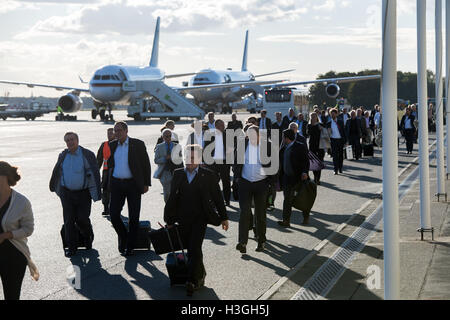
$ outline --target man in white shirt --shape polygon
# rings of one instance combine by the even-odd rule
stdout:
[[[209,129],[214,130],[215,128],[215,123],[214,114],[213,112],[209,112],[208,115],[208,122],[207,124]]]
[[[247,130],[248,140],[246,143],[245,156],[245,161],[243,165],[239,165],[235,172],[238,182],[240,214],[239,227],[239,242],[236,248],[242,253],[246,253],[246,248],[248,241],[248,236],[249,230],[253,228],[253,215],[251,210],[252,202],[254,202],[255,208],[256,228],[255,233],[257,238],[258,244],[256,251],[261,252],[265,250],[266,234],[266,219],[267,200],[270,184],[269,178],[265,172],[264,167],[261,163],[261,143],[268,143],[268,150],[271,150],[270,142],[266,141],[261,141],[259,134],[259,127],[253,126]]]
[[[212,142],[214,145],[212,156],[214,163],[210,165],[210,169],[216,172],[222,182],[223,193],[225,202],[227,206],[230,206],[231,193],[230,164],[226,164],[227,156],[227,152],[234,153],[234,147],[226,145],[225,125],[223,121],[219,119],[215,123],[215,129],[214,134],[210,141],[205,141],[205,150]],[[205,160],[206,164],[209,162]]]
[[[345,127],[342,119],[337,118],[338,111],[335,109],[331,109],[331,121],[326,125],[330,133],[332,154],[334,167],[334,174],[337,175],[343,172],[343,162],[344,158],[343,151],[346,140],[345,131]]]
[[[128,137],[128,125],[124,122],[117,122],[114,127],[114,132],[117,139],[110,144],[111,150],[111,156],[108,160],[108,167],[112,173],[112,177],[110,181],[111,196],[110,211],[111,221],[115,230],[118,234],[119,246],[119,252],[127,256],[131,256],[138,240],[140,210],[141,208],[141,195],[147,193],[151,184],[151,170],[149,158],[144,142],[140,140]],[[125,226],[120,215],[126,199],[127,200],[129,217],[129,231]]]

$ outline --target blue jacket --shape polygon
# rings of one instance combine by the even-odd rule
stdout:
[[[83,155],[84,165],[86,176],[87,186],[90,192],[91,197],[93,201],[99,201],[101,198],[101,186],[100,173],[98,168],[97,161],[95,154],[91,151],[84,148],[80,146]],[[52,175],[49,186],[51,192],[55,192],[61,198],[61,187],[62,165],[69,151],[70,150],[66,149],[59,154],[58,160],[53,170]]]

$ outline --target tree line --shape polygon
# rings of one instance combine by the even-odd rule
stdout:
[[[381,80],[370,80],[368,81],[363,81],[339,84],[341,90],[339,95],[335,100],[328,97],[325,90],[326,86],[321,83],[316,84],[310,87],[309,92],[309,102],[311,106],[315,105],[322,106],[326,105],[328,107],[335,106],[337,103],[336,99],[345,98],[352,107],[356,107],[363,106],[367,109],[372,109],[375,104],[380,104]],[[410,101],[410,103],[417,103],[417,73],[406,72],[398,71],[398,99]],[[337,73],[334,71],[330,71],[324,74],[319,74],[318,79],[361,76],[374,75],[381,74],[381,70],[365,70],[356,73],[352,72],[345,72]],[[435,74],[429,70],[427,71],[428,93],[428,98],[435,98]]]

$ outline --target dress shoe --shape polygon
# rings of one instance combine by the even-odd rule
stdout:
[[[262,243],[258,243],[258,245],[256,249],[256,252],[264,252],[265,248],[265,244],[264,242]]]
[[[105,211],[103,211],[102,214],[104,216],[109,216],[109,212]]]
[[[336,171],[335,170],[334,175],[338,175],[338,172]]]
[[[340,169],[339,172],[340,173],[342,174],[343,173],[343,169]]]
[[[303,225],[309,225],[309,216],[308,218],[304,218],[302,224]]]
[[[237,247],[236,245],[236,250],[240,251],[241,254],[245,254],[246,252],[246,245],[244,244],[238,243]]]
[[[191,282],[187,282],[186,285],[186,294],[188,297],[192,297],[195,289],[195,285]]]
[[[76,255],[77,254],[77,250],[75,249],[68,249],[67,251],[66,249],[65,256],[68,257],[72,257]]]
[[[134,256],[134,250],[132,249],[127,248],[124,253],[124,256],[127,257]]]
[[[278,221],[278,225],[282,227],[286,228],[290,227],[290,223],[288,222],[282,221]]]
[[[321,185],[321,183],[322,182],[318,181],[317,180],[316,185]]]
[[[122,239],[124,238],[119,237],[118,242],[119,240],[118,249],[121,254],[124,254],[126,250],[127,245],[126,240]]]

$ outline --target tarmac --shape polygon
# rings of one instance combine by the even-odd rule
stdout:
[[[82,250],[70,260],[64,257],[59,234],[62,222],[61,204],[56,195],[49,192],[48,182],[59,152],[66,148],[62,137],[67,130],[80,134],[80,144],[95,152],[106,137],[106,130],[111,124],[90,120],[90,112],[79,112],[78,122],[55,122],[52,114],[31,122],[20,120],[0,121],[0,159],[20,167],[22,178],[16,189],[27,196],[32,203],[35,216],[35,233],[28,239],[32,256],[41,273],[41,279],[34,283],[27,274],[23,283],[22,300],[185,300],[186,296],[183,287],[169,287],[164,255],[158,256],[152,251],[140,251],[128,260],[117,252],[117,237],[108,219],[101,216],[102,203],[93,203],[91,217],[95,235],[93,250],[86,252]],[[276,209],[267,215],[267,250],[263,253],[255,252],[256,244],[251,233],[247,256],[235,251],[238,236],[239,204],[233,200],[229,209],[230,229],[227,233],[217,228],[208,228],[203,247],[205,265],[207,270],[206,287],[194,294],[193,300],[288,300],[297,295],[302,288],[330,259],[373,214],[381,205],[381,150],[375,149],[375,157],[344,162],[344,174],[333,177],[331,159],[327,156],[317,199],[313,209],[309,226],[302,226],[301,213],[294,211],[290,229],[280,229],[276,223],[283,216],[281,211],[283,196],[279,193],[276,200]],[[450,257],[447,204],[434,198],[435,162],[430,165],[432,195],[431,214],[436,233],[434,242],[430,241],[431,235],[425,234],[426,241],[420,241],[419,226],[417,179],[406,188],[400,206],[402,299],[448,299],[449,279],[445,263]],[[337,276],[324,283],[326,294],[317,293],[316,299],[383,299],[382,221],[366,229],[372,236],[363,241],[352,241],[358,245],[347,252],[351,258],[336,270]],[[164,204],[160,182],[152,178],[152,187],[142,200],[141,220],[150,220],[153,229],[158,229],[158,222],[163,223],[162,216]],[[130,136],[141,139],[146,143],[154,173],[154,147],[162,125],[162,121],[147,121],[143,123],[128,122]],[[406,155],[403,143],[399,150],[399,182],[406,180],[417,168],[417,152],[412,156]],[[373,264],[381,268],[380,289],[367,290],[367,268]],[[81,272],[81,288],[73,289],[67,282],[68,268],[78,266]],[[179,137],[188,135],[191,121],[178,121],[175,128]],[[125,112],[115,111],[113,116],[119,120],[126,120]],[[215,115],[228,122],[230,115]],[[238,114],[239,120],[244,120],[249,114]],[[125,205],[123,213],[125,220],[129,213]],[[431,134],[430,145],[435,140]]]
[[[313,250],[310,255],[297,265],[288,276],[282,279],[265,294],[261,299],[274,300],[313,300],[384,300],[383,219],[374,227],[367,243],[361,245],[360,249],[350,253],[354,256],[348,265],[339,264],[342,270],[338,276],[329,281],[328,286],[321,292],[315,292],[311,284],[317,282],[319,271],[336,258],[336,254],[349,239],[362,227],[362,223],[375,213],[378,208],[382,217],[382,193],[380,189],[380,198],[369,201],[348,221],[342,225],[320,245]],[[431,149],[430,164],[430,195],[431,199],[430,212],[431,219],[434,230],[434,241],[431,233],[425,233],[423,242],[420,231],[420,185],[418,177],[418,158],[414,159],[399,175],[400,182],[408,176],[414,176],[413,183],[407,185],[408,190],[399,201],[400,243],[400,300],[450,300],[450,213],[449,200],[441,195],[438,203],[437,188],[435,146]],[[450,186],[450,181],[445,178],[446,191]],[[432,142],[434,137],[430,136]]]

